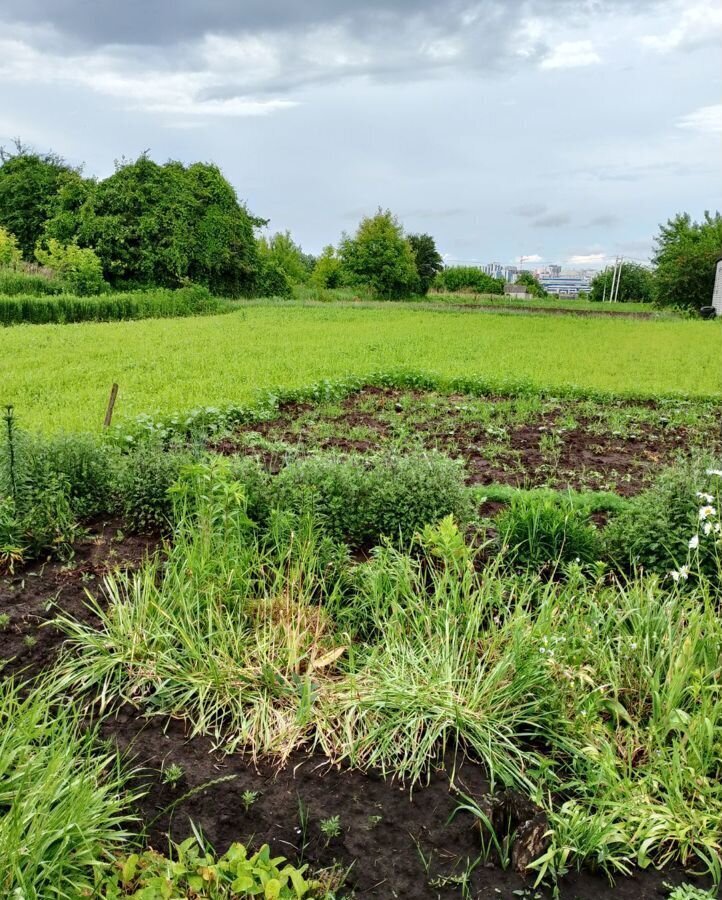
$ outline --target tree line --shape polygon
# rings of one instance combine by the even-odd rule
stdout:
[[[145,152],[135,160],[118,160],[113,173],[105,179],[89,178],[55,153],[38,153],[17,141],[12,149],[0,148],[0,267],[38,267],[56,274],[69,290],[82,294],[161,287],[175,288],[189,283],[204,285],[214,294],[228,296],[291,296],[295,284],[309,284],[319,288],[362,287],[387,300],[426,294],[432,287],[448,291],[472,290],[481,293],[503,293],[503,282],[474,267],[446,267],[430,234],[406,234],[398,219],[387,209],[362,219],[354,235],[343,234],[337,246],[327,245],[317,257],[304,252],[287,231],[267,237],[259,234],[269,221],[251,213],[217,166],[208,163],[154,162]],[[717,257],[722,253],[722,217],[707,213],[699,223],[684,212],[660,227],[652,271],[632,263],[623,263],[618,300],[655,302],[680,307],[701,307],[710,303]],[[600,300],[610,292],[611,273],[600,273],[591,284],[591,299]],[[544,290],[530,272],[520,275],[532,296],[543,296]]]

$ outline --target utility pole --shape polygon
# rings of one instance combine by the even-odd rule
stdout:
[[[614,302],[618,301],[619,288],[621,280],[622,269],[623,261],[623,257],[619,257],[619,264],[617,278],[616,288],[614,296]]]

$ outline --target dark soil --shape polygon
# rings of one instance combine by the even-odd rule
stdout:
[[[645,488],[660,469],[703,445],[709,451],[722,450],[722,438],[718,425],[722,410],[702,412],[692,427],[687,416],[670,417],[669,410],[650,401],[642,403],[587,404],[576,401],[546,401],[540,410],[527,415],[515,413],[509,398],[493,397],[479,399],[368,388],[343,400],[340,413],[329,416],[304,404],[288,404],[273,420],[239,428],[235,434],[211,445],[222,454],[246,453],[259,456],[270,471],[277,472],[291,453],[302,454],[316,449],[346,453],[367,453],[393,447],[436,449],[465,461],[470,484],[504,484],[516,487],[614,491],[623,496],[632,496]],[[477,422],[468,412],[470,403],[480,410]]]
[[[256,765],[241,755],[220,755],[202,738],[188,739],[180,721],[140,720],[134,710],[127,707],[105,725],[105,732],[133,755],[137,764],[148,767],[141,781],[149,792],[138,807],[142,819],[148,826],[150,844],[159,850],[167,850],[169,833],[175,842],[192,835],[191,821],[220,852],[235,840],[259,846],[267,841],[275,851],[294,860],[308,861],[315,870],[336,866],[349,871],[345,883],[346,896],[414,900],[461,899],[459,878],[480,854],[480,839],[473,815],[460,813],[449,821],[460,800],[450,789],[447,771],[435,772],[428,785],[410,790],[378,775],[330,767],[322,757],[298,754],[281,770],[267,764]],[[667,896],[665,885],[691,880],[675,869],[663,872],[644,871],[610,885],[606,877],[585,872],[563,880],[561,898],[623,898],[641,900]],[[468,898],[535,896],[532,879],[481,861],[470,875]],[[480,767],[467,762],[457,769],[456,784],[465,794],[479,798],[489,789]],[[172,763],[180,765],[185,775],[175,787],[162,784],[160,771]],[[338,815],[341,833],[327,842],[320,829],[322,821]],[[258,798],[246,810],[243,791],[258,791]],[[301,809],[308,815],[304,836]],[[553,892],[544,888],[539,896],[550,898]]]
[[[95,591],[103,575],[116,568],[137,567],[146,556],[158,547],[158,537],[133,535],[125,536],[120,529],[120,522],[114,522],[97,523],[88,530],[87,537],[76,544],[73,556],[66,564],[55,561],[37,562],[0,579],[0,615],[9,615],[9,623],[0,630],[0,657],[3,675],[22,673],[35,674],[50,666],[54,661],[63,637],[57,629],[47,623],[61,611],[85,622],[90,622],[94,619],[87,605],[87,590]]]
[[[480,854],[480,833],[473,816],[463,812],[451,818],[460,799],[450,790],[448,765],[433,774],[428,785],[409,789],[380,775],[333,767],[321,756],[297,754],[280,770],[269,762],[254,763],[247,756],[215,753],[208,739],[188,736],[183,722],[156,718],[144,719],[128,705],[102,724],[101,734],[117,743],[137,772],[135,783],[147,792],[137,804],[138,828],[146,831],[151,846],[165,852],[169,837],[178,842],[192,833],[191,821],[220,853],[236,840],[258,847],[267,841],[275,852],[292,860],[309,862],[314,871],[335,867],[338,872],[347,872],[340,896],[414,900],[478,898],[552,897],[551,889],[532,890],[532,879],[481,860],[468,877],[468,894],[462,894],[461,877]],[[49,561],[0,580],[0,611],[9,614],[12,622],[0,635],[1,654],[8,662],[1,674],[22,671],[27,677],[47,670],[55,659],[63,637],[44,622],[60,611],[92,622],[86,603],[86,587],[93,591],[101,575],[117,567],[135,566],[159,545],[156,537],[122,537],[115,522],[93,528],[87,539],[79,544],[70,565]],[[692,880],[677,870],[639,872],[611,886],[605,877],[586,872],[564,879],[560,897],[575,900],[615,899],[642,900],[667,896],[665,885]],[[457,766],[455,785],[465,793],[480,800],[489,789],[482,768],[468,761]],[[341,833],[328,841],[321,831],[321,822],[338,815]],[[163,782],[162,770],[172,764],[180,766],[183,774],[175,787]],[[258,798],[247,806],[244,791],[258,792]],[[36,639],[32,646],[27,646],[26,636]]]

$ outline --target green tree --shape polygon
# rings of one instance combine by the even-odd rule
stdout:
[[[481,269],[474,266],[452,266],[446,268],[435,277],[434,287],[441,291],[445,291],[453,293],[460,292],[469,292],[487,294],[503,294],[504,286],[504,281],[490,276]]]
[[[383,211],[379,209],[376,215],[363,218],[354,237],[344,236],[341,241],[340,254],[345,278],[351,283],[369,285],[375,294],[385,299],[398,299],[410,296],[419,290],[419,282],[413,251],[409,242],[404,236],[402,226],[389,210]]]
[[[413,250],[420,288],[420,293],[427,294],[436,275],[443,270],[443,260],[438,251],[433,236],[426,234],[413,234],[408,236],[408,240]]]
[[[26,259],[32,259],[36,243],[40,238],[60,184],[67,174],[75,171],[60,157],[52,153],[36,153],[17,140],[13,151],[0,146],[0,225],[8,229],[17,239],[20,248]]]
[[[283,271],[292,283],[305,283],[310,276],[308,257],[292,239],[289,231],[276,233],[269,238],[261,237],[258,243],[259,254],[264,263],[271,263]]]
[[[214,164],[196,163],[186,166],[173,160],[161,165],[142,155],[135,161],[119,163],[113,175],[102,181],[81,183],[77,179],[66,179],[62,185],[46,230],[46,237],[95,249],[101,261],[105,275],[113,285],[121,287],[141,287],[153,285],[175,287],[188,280],[205,285],[214,293],[231,295],[246,294],[254,290],[258,268],[258,252],[254,229],[266,223],[252,216],[238,200],[233,188]]]
[[[656,267],[655,276],[655,295],[657,302],[663,305],[685,308],[699,308],[710,305],[713,292],[717,259],[722,253],[722,217],[718,211],[713,215],[706,211],[702,222],[694,222],[688,213],[679,214],[660,227],[660,232],[656,239],[654,263]]]
[[[322,251],[316,261],[311,277],[311,282],[316,286],[322,288],[336,288],[342,285],[342,262],[335,248],[331,245],[327,245]]]
[[[619,276],[617,300],[621,302],[652,302],[654,298],[654,278],[652,272],[643,266],[636,263],[622,262]],[[613,270],[609,269],[595,275],[591,283],[589,300],[600,303],[604,298],[611,301],[611,294]]]
[[[542,297],[548,296],[548,293],[536,277],[531,272],[523,271],[517,277],[515,283],[525,285],[529,294],[533,297],[541,298]]]
[[[16,237],[5,228],[0,225],[0,267],[10,267],[15,268],[22,260],[22,253],[19,247]]]
[[[35,252],[36,260],[54,272],[68,291],[80,295],[91,295],[103,292],[108,286],[103,277],[102,265],[95,251],[90,248],[81,248],[74,244],[64,245],[52,238],[47,241],[46,246],[38,245]]]

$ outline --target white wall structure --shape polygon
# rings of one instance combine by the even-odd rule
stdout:
[[[716,316],[722,316],[722,258],[717,262],[715,283],[713,292],[712,303],[716,311]]]

